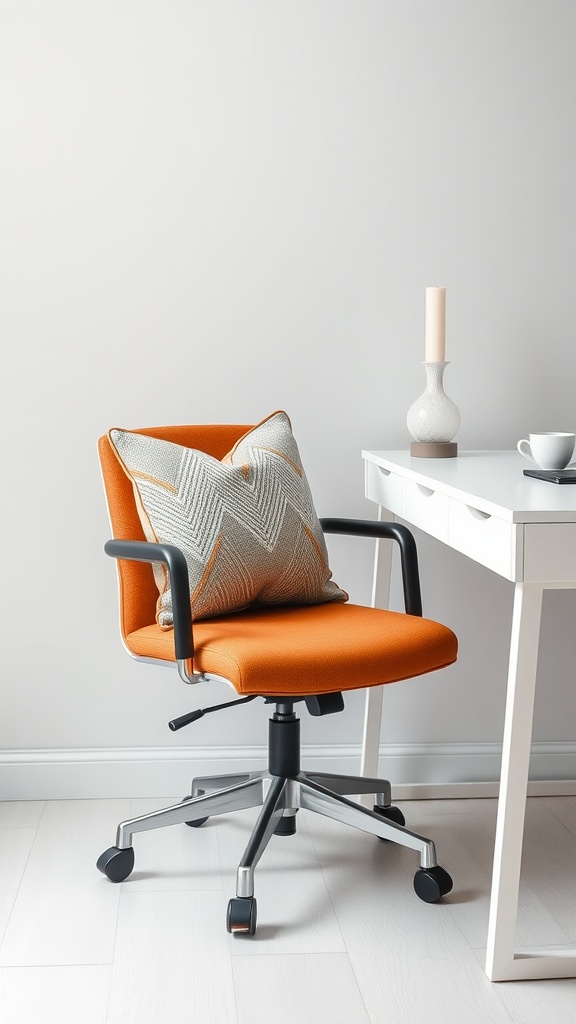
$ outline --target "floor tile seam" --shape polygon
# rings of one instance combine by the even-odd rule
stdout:
[[[129,883],[120,883],[121,887],[119,909],[115,931],[114,954],[109,982],[109,987],[105,1022],[109,1021],[112,1003],[117,940],[120,923],[120,906],[123,896],[141,897],[162,895],[163,896],[193,894],[200,896],[209,895],[216,895],[224,898],[223,888],[214,888],[210,887],[192,890],[174,889],[149,889],[130,892]],[[226,1024],[238,1024],[239,1019],[233,969],[233,958],[230,950],[228,947],[228,960],[234,1007],[234,1017],[226,1019]]]
[[[352,967],[350,956],[350,951],[338,915],[336,907],[332,898],[324,866],[321,859],[319,851],[316,845],[315,838],[312,830],[309,831],[311,843],[319,865],[322,878],[325,889],[334,918],[337,925],[339,935],[345,952]],[[356,984],[358,984],[355,972],[353,971]],[[362,1001],[364,1005],[363,996]]]
[[[37,832],[39,826],[29,825],[30,826],[18,825],[11,826],[9,825],[0,825],[0,832],[6,831],[7,832],[15,832],[20,831]]]
[[[469,814],[473,817],[475,821],[490,838],[495,843],[495,826],[492,826],[484,820],[481,814],[477,813],[474,809],[470,809]]]
[[[347,950],[332,950],[326,951],[316,950],[314,951],[301,952],[295,951],[287,952],[275,951],[265,952],[260,955],[266,957],[270,957],[297,958],[304,958],[308,962],[316,959],[330,957],[345,957],[350,969],[351,976],[355,985],[358,998],[360,1004],[364,1010],[366,1022],[370,1022],[370,1024],[381,1024],[381,1021],[373,1021],[369,1013],[355,972],[349,955]],[[254,954],[239,954],[232,958],[233,968],[233,981],[235,985],[234,972],[234,966],[241,958],[243,967],[246,962],[254,962]]]
[[[112,946],[111,967],[108,983],[108,988],[104,1020],[106,1023],[109,1019],[112,996],[114,975],[114,969],[116,961],[116,954],[118,942],[118,935],[120,923],[120,914],[124,885],[120,882],[120,890],[116,908],[116,916]]]
[[[176,893],[199,894],[210,893],[225,894],[225,890],[223,885],[218,886],[214,885],[193,888],[181,887],[168,888],[163,886],[156,888],[151,887],[135,889],[128,884],[120,883],[122,887],[120,894],[120,898],[125,895],[133,895],[131,896],[144,895],[161,894],[168,895]]]
[[[478,970],[478,978],[480,983],[485,984],[489,999],[493,1001],[499,1012],[503,1012],[506,1018],[499,1017],[497,1021],[490,1018],[490,1021],[483,1019],[482,1024],[520,1024],[518,1018],[514,1016],[497,991],[498,985],[489,981],[484,970],[484,964],[486,953],[486,948],[471,945],[463,938],[462,946],[467,960],[465,969],[473,971],[477,964]],[[356,952],[352,951],[350,955],[350,960],[354,974],[356,961],[360,965],[364,965],[364,958],[362,952],[357,950]],[[371,1024],[388,1024],[380,1017],[374,1017],[368,1014]],[[363,989],[358,981],[361,994]]]
[[[227,945],[228,960],[234,1005],[235,1019],[229,1024],[237,1024],[240,1020],[238,1001],[238,997],[234,967],[235,956],[233,954],[230,941]]]
[[[347,949],[339,950],[325,950],[318,949],[311,951],[300,951],[264,950],[258,953],[250,952],[244,953],[240,952],[232,954],[232,963],[239,961],[251,961],[261,957],[298,957],[308,959],[319,957],[340,957],[345,956],[351,965],[350,958]]]
[[[449,918],[451,926],[455,927],[462,937],[463,942],[466,944],[467,948],[476,954],[479,950],[483,952],[483,958],[486,954],[486,947],[484,946],[470,943],[469,934],[467,931],[466,920],[460,921],[457,915],[454,915]],[[543,910],[549,914],[555,927],[556,935],[559,932],[566,935],[566,940],[555,943],[544,943],[544,945],[550,948],[562,948],[570,945],[571,937],[569,933],[561,931],[565,926],[558,922],[552,913],[548,911],[547,905],[544,901],[540,900]],[[519,943],[519,937],[526,929],[531,927],[530,922],[523,926],[519,919],[516,926],[517,932],[516,940],[518,948],[530,949],[530,943]],[[489,907],[487,907],[486,918],[484,928],[484,933],[488,932],[488,915]],[[485,893],[485,898],[489,899],[489,893]],[[450,906],[449,902],[444,905],[448,908]],[[532,945],[538,945],[535,941]],[[538,896],[535,901],[538,903]],[[520,919],[520,910],[518,916]]]
[[[113,961],[99,961],[74,963],[43,963],[45,962],[18,964],[0,965],[0,974],[5,971],[9,971],[14,969],[19,970],[53,969],[57,970],[73,968],[106,967],[113,968]]]
[[[572,837],[576,837],[576,821],[574,827],[572,827],[565,822],[562,817],[559,816],[554,809],[545,802],[545,798],[541,798],[541,801],[548,812],[554,817],[557,822],[559,822],[568,833]]]
[[[26,871],[28,867],[32,853],[38,840],[39,822],[38,827],[26,830],[35,832],[34,838],[30,845],[23,868],[21,872],[15,895],[7,917],[3,931],[0,937],[0,959],[2,954],[2,949],[4,942],[21,889]]]

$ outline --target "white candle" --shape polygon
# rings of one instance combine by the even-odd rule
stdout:
[[[437,287],[426,287],[426,322],[425,345],[425,362],[445,362],[445,325],[446,289]]]

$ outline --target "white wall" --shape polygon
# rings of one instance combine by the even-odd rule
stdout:
[[[136,754],[135,748],[208,751],[215,757],[262,746],[267,708],[252,706],[209,718],[173,737],[165,721],[199,703],[225,699],[229,691],[191,692],[173,674],[131,663],[118,640],[115,569],[101,549],[109,533],[94,445],[107,427],[176,422],[257,421],[278,407],[290,414],[320,514],[376,516],[363,494],[362,448],[407,448],[406,411],[423,387],[424,288],[435,283],[448,288],[447,389],[461,410],[460,448],[509,448],[530,429],[576,429],[575,167],[576,9],[570,0],[211,0],[0,0],[1,273],[3,527],[2,702],[3,793],[15,796],[26,768],[26,795],[59,795],[46,764]],[[447,621],[461,637],[461,661],[442,674],[390,689],[383,738],[403,750],[453,752],[462,743],[494,760],[500,740],[512,594],[510,584],[419,534],[425,613]],[[576,596],[560,593],[548,597],[535,739],[546,747],[574,741],[575,690],[573,683]],[[344,715],[305,722],[305,740],[314,750],[360,743],[363,699],[354,693]],[[332,540],[334,576],[358,601],[368,597],[371,556],[368,542]],[[446,777],[467,778],[465,753],[443,769]],[[414,781],[426,780],[426,758],[409,762]]]

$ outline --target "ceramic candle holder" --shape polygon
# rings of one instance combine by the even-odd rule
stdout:
[[[446,395],[443,385],[444,372],[449,362],[424,362],[426,377],[426,385],[425,390],[409,409],[407,416],[407,425],[410,433],[414,439],[410,451],[413,456],[435,458],[457,456],[457,444],[452,441],[457,432],[460,422],[460,413],[454,402]]]

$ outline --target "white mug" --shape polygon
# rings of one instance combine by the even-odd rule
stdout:
[[[562,470],[570,463],[574,450],[576,439],[575,433],[557,432],[529,433],[529,440],[521,439],[517,444],[518,451],[526,458],[536,463],[542,470]]]

